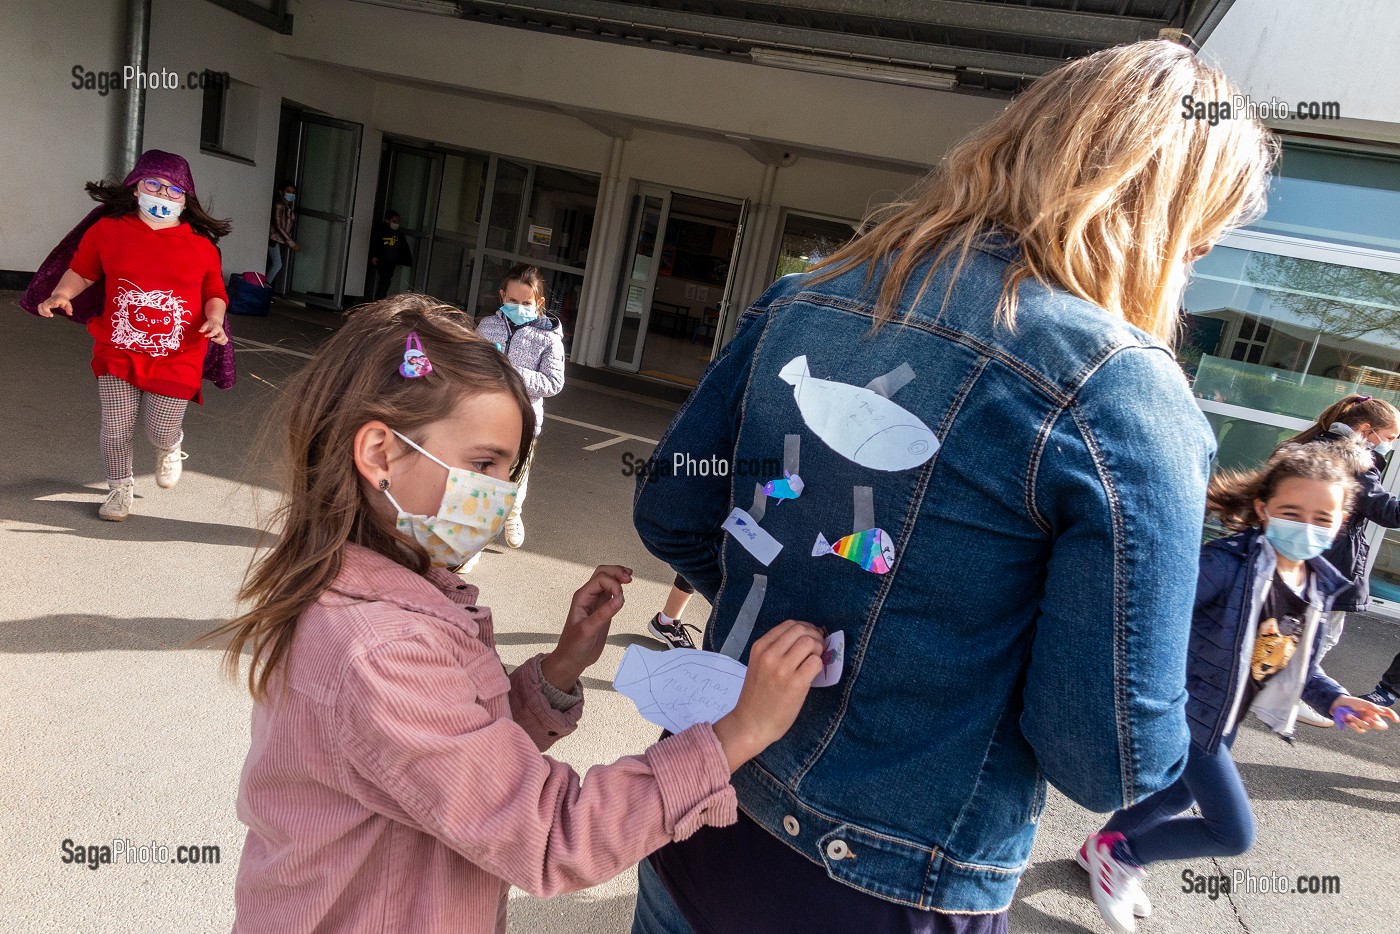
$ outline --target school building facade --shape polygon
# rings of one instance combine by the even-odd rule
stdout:
[[[1339,0],[1324,7],[1301,0],[932,0],[920,3],[855,0],[620,2],[611,0],[59,0],[0,11],[0,97],[8,122],[0,156],[20,181],[0,225],[0,286],[19,285],[86,208],[83,181],[126,174],[135,146],[176,151],[190,160],[204,206],[235,225],[222,244],[226,273],[264,270],[274,186],[285,177],[298,184],[298,251],[279,280],[279,291],[329,313],[364,295],[372,224],[388,209],[397,210],[415,262],[398,270],[395,286],[427,292],[478,315],[494,311],[499,276],[516,261],[540,265],[548,280],[551,312],[563,320],[572,373],[679,398],[730,335],[739,312],[777,276],[806,268],[849,238],[867,211],[905,191],[961,137],[993,117],[1016,92],[1065,59],[1140,38],[1190,36],[1247,91],[1248,102],[1286,142],[1268,214],[1202,259],[1184,300],[1191,322],[1179,358],[1220,438],[1222,466],[1249,465],[1352,388],[1400,401],[1400,34],[1400,13],[1391,0]],[[1375,531],[1373,589],[1384,610],[1400,609],[1400,536]]]

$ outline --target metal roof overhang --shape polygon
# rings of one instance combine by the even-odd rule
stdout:
[[[1200,46],[1234,0],[796,0],[782,4],[757,0],[399,0],[359,0],[390,8],[457,17],[497,25],[822,72],[1001,96],[1014,94],[1064,61],[1115,45],[1162,36]]]

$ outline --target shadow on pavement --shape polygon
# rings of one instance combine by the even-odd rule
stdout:
[[[1014,931],[1032,931],[1038,934],[1101,934],[1099,932],[1043,911],[1030,904],[1028,900],[1038,893],[1048,891],[1060,892],[1072,897],[1090,900],[1086,874],[1071,858],[1038,862],[1034,860],[1022,875],[1009,916],[1009,930]]]
[[[12,654],[120,650],[176,650],[187,649],[223,651],[221,643],[190,645],[190,641],[227,622],[223,619],[156,618],[126,618],[103,615],[58,614],[0,623],[0,652]]]
[[[157,542],[185,542],[253,548],[258,542],[260,531],[252,527],[177,519],[141,514],[141,503],[150,497],[138,491],[130,518],[121,522],[106,522],[97,517],[97,509],[105,495],[104,491],[74,484],[57,483],[49,479],[33,479],[5,485],[0,491],[0,498],[6,501],[27,500],[26,506],[13,519],[31,524],[57,527],[43,529],[21,528],[8,530],[11,535],[68,535],[101,540]],[[45,499],[52,496],[79,496],[83,499]],[[146,484],[148,490],[154,488],[153,482]]]
[[[1239,769],[1252,800],[1306,801],[1311,800],[1330,802],[1377,812],[1400,815],[1400,781],[1387,781],[1334,772],[1258,763],[1238,763]]]

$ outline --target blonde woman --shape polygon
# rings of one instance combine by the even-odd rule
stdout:
[[[754,640],[792,616],[844,633],[845,659],[836,685],[811,691],[792,731],[735,774],[741,820],[663,849],[642,866],[634,932],[737,931],[1002,932],[1050,784],[1092,811],[1116,811],[1174,783],[1187,759],[1184,672],[1212,434],[1171,354],[1187,269],[1230,227],[1262,209],[1274,143],[1254,121],[1209,124],[1181,118],[1180,99],[1229,100],[1234,86],[1175,43],[1154,41],[1105,50],[1046,75],[980,131],[951,151],[927,181],[814,271],[781,279],[742,317],[735,336],[672,424],[653,456],[771,459],[785,452],[785,435],[800,435],[801,498],[767,510],[759,525],[782,549],[757,556],[721,529],[735,507],[752,508],[755,478],[669,477],[659,487],[641,472],[634,516],[642,540],[714,605],[703,646],[747,657]],[[1136,906],[1135,879],[1108,894]]]

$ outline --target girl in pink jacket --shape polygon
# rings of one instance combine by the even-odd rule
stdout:
[[[507,361],[446,306],[406,293],[355,311],[287,390],[287,478],[276,543],[254,564],[241,595],[252,609],[217,632],[231,638],[225,662],[236,673],[244,650],[252,656],[247,681],[255,699],[251,745],[238,793],[238,815],[249,828],[237,879],[235,932],[503,932],[509,885],[543,897],[604,882],[668,842],[737,818],[729,774],[788,730],[821,666],[822,634],[809,624],[789,621],[756,643],[737,708],[712,725],[697,725],[634,756],[591,770],[586,781],[542,751],[575,728],[583,709],[580,675],[599,658],[631,571],[604,565],[573,596],[557,647],[506,674],[495,650],[490,611],[476,605],[477,589],[451,573],[495,537],[509,512],[534,434],[534,415],[526,389]]]

